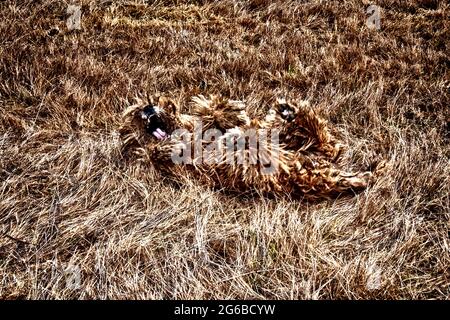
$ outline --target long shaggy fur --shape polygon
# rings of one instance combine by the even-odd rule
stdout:
[[[156,167],[177,178],[190,174],[203,183],[215,187],[233,191],[260,191],[268,194],[287,195],[312,199],[333,197],[343,193],[351,193],[365,189],[373,178],[372,172],[348,172],[341,169],[336,164],[342,147],[330,133],[326,121],[322,118],[304,101],[296,104],[279,99],[265,118],[251,120],[245,111],[245,106],[242,102],[229,100],[220,96],[211,96],[209,99],[201,95],[192,98],[192,115],[181,114],[175,102],[167,97],[152,98],[149,104],[141,101],[125,110],[123,117],[123,125],[120,130],[123,137],[123,149],[125,153],[132,151],[140,156],[145,155]],[[215,157],[196,159],[189,163],[179,165],[173,162],[171,156],[183,151],[186,147],[176,134],[162,141],[151,136],[146,130],[141,115],[146,105],[154,105],[169,132],[173,132],[175,128],[182,128],[192,132],[196,120],[202,123],[202,138],[208,129],[219,129],[223,134],[213,143],[224,149],[227,139],[246,141],[245,131],[249,130],[258,136],[263,130],[270,132],[275,129],[280,132],[279,145],[268,141],[259,143],[258,150],[252,150],[248,143],[244,149],[233,150],[234,163],[229,161],[225,152]],[[249,159],[257,153],[267,158],[239,163],[237,159]],[[273,173],[263,175],[262,168],[264,164],[276,167]],[[202,140],[200,144],[204,155],[211,141]]]

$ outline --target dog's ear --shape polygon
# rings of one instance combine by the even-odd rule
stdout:
[[[129,106],[123,111],[122,115],[122,119],[125,121],[132,121],[139,116],[140,112],[145,104],[143,100],[139,97],[135,97],[135,104]]]
[[[158,105],[166,111],[175,115],[178,113],[178,107],[174,100],[171,99],[167,97],[162,96],[160,97],[159,98]]]

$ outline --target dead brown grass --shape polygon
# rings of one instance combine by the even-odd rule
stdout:
[[[441,298],[450,298],[450,206],[449,19],[449,6],[442,1],[425,0],[376,2],[382,8],[381,31],[370,30],[365,26],[367,1],[216,1],[161,1],[149,2],[83,1],[82,30],[69,32],[65,26],[67,5],[62,1],[8,1],[0,3],[0,298],[173,298],[341,299],[348,298]],[[350,148],[343,157],[364,169],[385,158],[390,166],[387,174],[365,192],[353,198],[314,203],[229,194],[207,189],[190,180],[174,183],[147,167],[126,164],[121,157],[117,132],[121,113],[134,96],[164,92],[184,105],[193,94],[214,92],[247,102],[250,115],[262,115],[278,95],[307,99],[326,114]],[[66,287],[67,266],[81,268],[81,288],[75,289]]]

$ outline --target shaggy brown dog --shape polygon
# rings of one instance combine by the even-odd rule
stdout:
[[[150,162],[165,173],[178,178],[193,176],[203,184],[235,191],[250,191],[254,190],[277,195],[288,195],[313,199],[334,197],[343,193],[351,193],[366,188],[374,176],[371,172],[352,173],[340,170],[336,163],[343,148],[330,133],[326,121],[317,115],[307,102],[296,104],[279,100],[264,119],[250,119],[246,113],[244,104],[217,96],[208,99],[202,96],[192,98],[193,103],[191,115],[181,114],[177,105],[170,98],[160,97],[146,103],[141,101],[125,110],[123,117],[123,125],[120,130],[123,141],[123,150],[126,154],[130,152]]]

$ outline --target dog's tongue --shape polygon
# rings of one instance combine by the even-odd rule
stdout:
[[[159,128],[157,128],[154,132],[153,130],[153,134],[157,139],[162,140],[166,138],[167,136],[166,132],[165,132]]]

